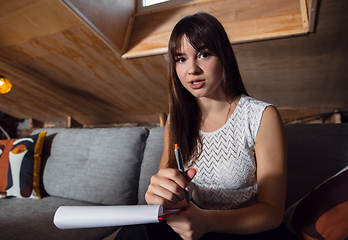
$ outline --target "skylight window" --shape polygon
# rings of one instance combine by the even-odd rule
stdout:
[[[170,1],[168,0],[143,0],[143,7],[146,7],[160,3]]]
[[[137,13],[147,12],[161,9],[184,3],[191,1],[193,0],[137,0]]]

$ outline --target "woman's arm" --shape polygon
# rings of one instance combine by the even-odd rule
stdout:
[[[182,213],[172,216],[167,219],[167,223],[184,239],[196,239],[208,232],[219,232],[239,234],[251,234],[273,229],[279,226],[282,222],[285,203],[286,181],[286,144],[282,122],[277,110],[273,107],[267,107],[264,112],[256,139],[255,146],[257,169],[258,197],[258,202],[252,206],[235,210],[203,210],[193,205],[193,204]]]
[[[159,165],[159,169],[158,173],[151,178],[151,182],[146,193],[145,197],[146,201],[149,205],[153,205],[158,204],[163,205],[164,209],[168,208],[187,207],[187,201],[185,205],[185,194],[184,189],[189,186],[188,182],[178,170],[166,168],[168,163],[169,135],[169,126],[167,121],[165,126],[164,135],[164,140],[162,157]],[[196,173],[196,169],[191,169],[186,172],[188,180],[192,179]]]
[[[159,170],[162,169],[166,168],[169,158],[168,154],[169,152],[169,136],[170,134],[168,120],[165,125],[164,133],[163,138],[163,151],[161,159],[159,166]]]

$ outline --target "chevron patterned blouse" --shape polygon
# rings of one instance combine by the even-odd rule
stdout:
[[[219,209],[223,210],[247,207],[256,203],[258,190],[256,176],[255,147],[255,140],[259,128],[262,115],[266,107],[270,105],[243,94],[234,111],[224,126],[217,130],[209,133],[200,131],[200,135],[202,139],[202,151],[199,159],[190,162],[189,165],[198,169],[198,172],[192,181],[193,189],[193,199],[200,208],[211,209]]]

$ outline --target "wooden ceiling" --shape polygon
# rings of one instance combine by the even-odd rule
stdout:
[[[237,5],[237,0],[197,0],[190,4],[181,7],[144,15],[135,13],[135,1],[113,0],[69,0],[0,0],[0,74],[11,80],[13,85],[12,91],[0,96],[0,111],[17,118],[30,118],[45,122],[66,120],[72,118],[83,125],[90,125],[110,123],[159,122],[159,115],[167,112],[167,94],[166,90],[167,64],[165,48],[169,32],[177,20],[186,15],[203,10],[209,12],[215,16],[224,24],[231,39],[243,78],[249,94],[256,98],[272,103],[278,107],[284,119],[295,118],[336,109],[348,110],[348,75],[346,71],[348,61],[348,18],[345,10],[348,6],[347,0],[327,0],[317,1],[314,31],[303,36],[304,25],[298,22],[303,20],[303,12],[297,13],[302,0],[256,0],[240,1],[249,4]],[[263,13],[266,8],[273,11],[272,16]],[[284,27],[274,27],[275,20]],[[290,25],[297,29],[295,33],[289,30]],[[277,38],[273,40],[273,34],[277,31]],[[230,32],[231,28],[239,31]]]

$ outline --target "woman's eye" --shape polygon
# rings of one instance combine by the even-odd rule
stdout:
[[[185,58],[178,58],[177,57],[176,62],[181,63],[185,61]]]
[[[206,58],[212,55],[211,53],[207,52],[203,52],[199,54],[201,55],[198,57],[202,58]]]

